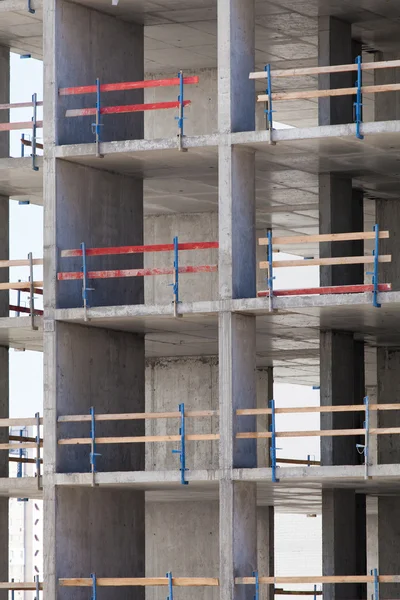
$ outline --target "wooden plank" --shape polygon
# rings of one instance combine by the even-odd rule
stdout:
[[[358,64],[349,64],[345,65],[337,65],[317,67],[273,70],[271,70],[271,78],[280,77],[295,77],[307,75],[313,75],[348,72],[356,72],[358,68]],[[362,63],[361,67],[363,71],[375,70],[379,69],[400,67],[400,60],[395,60],[391,61],[385,61],[369,62]],[[249,79],[266,79],[266,72],[264,71],[250,73]]]
[[[179,108],[181,104],[177,101],[172,101],[170,102],[164,102],[143,104],[112,106],[104,107],[99,110],[101,115],[129,113],[147,111]],[[71,109],[66,111],[65,116],[68,117],[75,117],[96,115],[97,108],[84,108],[80,109]],[[187,100],[182,103],[185,107],[190,105],[191,101]]]
[[[336,257],[328,258],[293,260],[273,261],[273,268],[290,267],[321,266],[351,264],[373,264],[374,260],[374,256],[355,256],[353,257]],[[381,263],[386,263],[391,262],[393,256],[389,255],[380,255],[377,260]],[[269,269],[268,261],[263,261],[259,263],[260,269]]]
[[[174,251],[174,244],[154,244],[150,245],[109,247],[99,248],[90,248],[86,249],[86,256],[120,255],[153,252],[170,252]],[[218,249],[219,245],[219,242],[194,242],[190,243],[178,243],[178,250],[182,251],[191,250]],[[61,251],[61,257],[77,257],[82,256],[82,249],[70,249]]]
[[[96,437],[96,444],[140,443],[169,442],[178,442],[182,439],[180,435],[164,435],[162,436],[145,436],[123,437]],[[210,441],[219,440],[220,436],[219,434],[189,434],[185,436],[185,441]],[[60,439],[58,442],[59,445],[84,445],[91,444],[91,438],[69,438],[67,439]]]
[[[304,465],[309,466],[307,465],[316,466],[320,466],[322,462],[318,461],[310,460],[310,461],[303,459],[293,459],[277,458],[276,461],[278,463],[285,464]]]
[[[348,233],[325,234],[311,235],[307,235],[276,237],[272,237],[272,243],[284,245],[299,244],[326,242],[332,242],[360,240],[374,240],[376,236],[374,232],[350,232]],[[379,239],[388,239],[390,235],[389,231],[379,231]],[[259,238],[259,245],[264,246],[268,246],[268,238]]]
[[[4,590],[25,591],[36,591],[36,582],[0,582],[0,589]],[[41,581],[39,584],[39,589],[42,590],[43,588],[43,584]]]
[[[14,427],[23,426],[36,426],[37,422],[38,421],[34,418],[3,418],[5,419],[0,419],[0,427],[10,427],[10,426]],[[43,418],[40,418],[40,423],[42,426],[43,422]]]
[[[0,450],[8,450],[13,449],[18,450],[26,448],[36,448],[37,446],[36,442],[24,442],[19,444],[17,443],[1,443],[0,446]],[[43,447],[43,442],[41,442],[39,447]]]
[[[345,583],[368,583],[374,581],[374,577],[365,575],[357,576],[338,576],[298,576],[276,577],[259,577],[259,584],[305,584],[338,583],[336,584]],[[234,579],[236,585],[255,585],[255,577],[238,577]],[[379,580],[383,583],[382,576],[379,576]]]
[[[9,458],[9,462],[24,463],[36,464],[36,459],[34,458],[22,458],[11,456]],[[44,460],[40,459],[40,463],[43,464],[43,461]]]
[[[114,278],[139,277],[161,275],[171,275],[175,273],[174,267],[168,268],[150,268],[140,269],[120,270],[98,271],[89,271],[87,275],[88,279],[105,279]],[[201,265],[197,266],[193,266],[179,267],[179,274],[196,273],[205,273],[217,272],[219,266],[215,265]],[[57,275],[58,281],[83,280],[83,272],[62,272]]]
[[[18,290],[24,290],[29,284],[29,282],[23,282],[0,283],[0,290],[11,290],[9,289]],[[43,285],[43,281],[34,281],[33,283],[34,287],[42,287]]]
[[[279,101],[321,98],[354,95],[358,92],[356,86],[351,88],[344,88],[321,90],[316,90],[292,92],[281,92],[272,94],[272,100]],[[364,94],[400,91],[400,83],[394,84],[362,86],[362,93]],[[264,102],[268,101],[268,95],[262,94],[258,96],[257,102]]]
[[[301,596],[312,596],[321,595],[324,593],[320,590],[318,591],[316,590],[305,591],[305,590],[300,591],[300,590],[294,591],[296,590],[290,590],[276,589],[275,587],[274,594],[275,595],[279,595],[288,596],[292,595]]]
[[[323,413],[346,412],[365,412],[365,404],[357,404],[355,405],[318,406],[294,407],[275,408],[276,414],[286,414],[309,413]],[[269,408],[259,408],[257,409],[238,409],[236,412],[237,416],[253,416],[268,415],[272,414],[272,410]],[[400,404],[369,404],[369,410],[400,410]]]
[[[150,586],[168,586],[169,580],[165,577],[128,578],[107,578],[97,577],[96,581],[97,587],[127,587]],[[174,587],[219,587],[219,578],[191,577],[172,577],[172,583]],[[63,587],[92,587],[92,579],[88,578],[59,578],[59,585]]]
[[[100,92],[123,91],[139,89],[176,86],[180,85],[180,78],[170,78],[168,79],[159,79],[130,82],[123,82],[111,84],[100,84]],[[91,93],[97,93],[97,85],[91,85],[89,86],[84,86],[64,88],[59,88],[59,95],[77,95]],[[184,77],[184,85],[199,83],[199,76],[190,76],[188,77]]]
[[[0,260],[0,268],[17,267],[26,266],[30,266],[30,261],[26,259],[16,259],[12,260]],[[43,265],[43,259],[33,259],[33,265]],[[26,286],[26,281],[25,283],[25,288]]]
[[[8,131],[15,130],[28,129],[32,129],[32,121],[28,121],[24,122],[18,122],[4,123],[0,123],[0,131]],[[43,122],[41,121],[37,121],[37,128],[42,128],[43,126]]]
[[[309,288],[285,290],[278,290],[274,291],[274,296],[277,297],[293,296],[308,295],[322,295],[347,294],[371,292],[375,290],[373,284],[358,284],[356,285],[334,286],[330,286],[314,288]],[[393,285],[389,284],[378,284],[378,292],[384,292],[391,291]],[[257,297],[269,297],[269,290],[265,290],[257,292]]]
[[[162,419],[181,418],[181,413],[176,411],[175,412],[153,413],[136,413],[114,414],[109,414],[95,415],[95,421],[123,421],[149,419]],[[58,417],[58,423],[73,422],[91,422],[91,415],[67,415]],[[212,417],[220,415],[218,410],[204,410],[202,411],[185,411],[185,418],[204,417]]]
[[[30,102],[13,103],[5,104],[0,104],[0,110],[14,109],[19,108],[26,108],[33,107],[34,103],[32,101]],[[36,106],[43,106],[43,101],[38,101],[37,103],[36,101]]]
[[[35,437],[23,436],[13,435],[9,435],[9,441],[28,442],[36,442],[36,438]],[[40,439],[40,442],[43,442],[43,439]]]
[[[25,146],[31,147],[32,145],[32,141],[24,139],[20,139],[20,142]],[[43,150],[44,148],[43,144],[36,142],[36,148],[39,149]]]

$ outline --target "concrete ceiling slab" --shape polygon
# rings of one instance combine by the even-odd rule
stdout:
[[[38,329],[32,330],[30,317],[23,317],[12,317],[0,318],[0,345],[16,349],[22,351],[26,350],[39,351],[43,351],[43,318],[40,316],[35,317],[35,325]]]

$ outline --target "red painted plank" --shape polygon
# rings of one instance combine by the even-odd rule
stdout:
[[[337,286],[313,288],[282,290],[274,291],[274,296],[278,297],[281,296],[315,295],[336,294],[346,294],[355,293],[372,292],[374,288],[373,285],[353,285]],[[391,284],[379,284],[378,287],[379,292],[391,291],[392,287]],[[256,295],[259,297],[269,297],[269,291],[261,291]]]
[[[25,122],[20,122],[4,123],[0,123],[0,131],[7,131],[23,129],[31,129],[32,127],[32,121],[29,121]],[[42,128],[43,126],[43,122],[41,121],[37,121],[37,128]]]
[[[9,310],[12,311],[24,313],[30,314],[30,309],[27,307],[19,307],[15,305],[9,305]],[[43,312],[44,311],[35,309],[34,312],[37,315],[43,315]]]
[[[158,275],[169,275],[174,274],[174,268],[149,268],[147,269],[115,270],[103,271],[92,271],[88,272],[88,279],[105,279],[112,278],[135,277]],[[218,269],[217,265],[202,265],[198,266],[188,266],[179,268],[179,273],[182,274],[191,273],[212,272],[216,272]],[[58,281],[79,280],[83,280],[83,272],[62,272],[57,275]]]
[[[101,248],[96,248],[86,249],[86,256],[117,255],[153,252],[157,252],[174,251],[174,244],[158,244],[156,245],[128,246]],[[191,250],[214,249],[218,249],[220,243],[216,242],[196,242],[192,243],[178,243],[178,250]],[[73,249],[71,250],[65,250],[61,251],[61,257],[75,257],[82,256],[82,249]]]
[[[104,115],[147,111],[148,110],[156,110],[177,108],[181,105],[177,100],[172,102],[166,102],[142,104],[115,106],[104,107],[100,109],[100,114]],[[66,111],[65,116],[70,117],[87,116],[96,114],[96,108],[85,108],[81,109],[71,109]],[[184,106],[187,106],[191,104],[190,99],[183,102]]]
[[[101,92],[121,91],[136,89],[152,88],[161,87],[178,86],[180,82],[179,78],[170,78],[168,79],[151,80],[132,82],[126,82],[111,84],[103,84],[99,87]],[[96,85],[92,85],[88,86],[83,86],[64,88],[59,88],[59,95],[72,95],[92,93],[97,93],[97,89]],[[196,84],[200,81],[198,76],[193,76],[189,77],[184,77],[184,84]]]

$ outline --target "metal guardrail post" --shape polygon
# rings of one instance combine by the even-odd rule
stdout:
[[[34,330],[39,330],[35,325],[35,318],[34,295],[35,291],[34,288],[34,284],[33,261],[33,256],[30,252],[28,255],[30,275],[29,278],[30,297],[29,299],[30,305],[30,309],[31,329]]]
[[[272,434],[271,439],[270,455],[271,459],[272,477],[272,482],[279,482],[279,479],[277,477],[277,458],[276,454],[277,450],[276,443],[276,421],[275,404],[275,400],[270,400],[270,407],[272,411],[271,418],[271,423],[270,430]]]
[[[38,412],[35,414],[36,422],[36,472],[38,488],[39,490],[42,489],[41,482],[41,467],[40,444],[40,413]]]
[[[32,169],[37,172],[39,169],[36,164],[36,153],[37,131],[37,95],[35,92],[32,96],[33,109],[32,126],[32,156]]]
[[[362,60],[362,56],[358,56],[355,61],[357,65],[357,75],[358,73],[356,84],[357,91],[356,98],[356,102],[354,103],[355,111],[356,133],[356,137],[362,141],[365,137],[361,134],[362,114]]]
[[[181,485],[188,485],[189,481],[188,483],[185,479],[186,465],[186,458],[185,435],[185,407],[184,403],[179,404],[180,420],[180,424],[179,433],[181,438],[180,441],[180,450],[172,450],[172,454],[178,454],[180,459]]]

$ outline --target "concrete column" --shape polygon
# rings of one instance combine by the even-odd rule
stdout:
[[[375,94],[374,98],[375,114],[375,121],[381,121],[398,120],[400,117],[400,92],[386,92]],[[400,75],[400,68],[391,68],[389,69],[382,69],[374,71],[374,85],[380,85],[398,83]],[[376,52],[374,56],[376,62],[394,60],[398,59],[398,53],[380,52]]]
[[[0,498],[0,580],[8,582],[9,552],[9,498]],[[0,418],[9,418],[9,347],[0,347]],[[7,260],[9,256],[9,198],[5,196],[0,196],[0,258]],[[9,103],[10,61],[10,49],[0,45],[0,103]],[[0,293],[0,317],[9,317],[9,294],[6,290]],[[0,157],[9,157],[9,132],[1,132],[0,137]],[[0,477],[8,477],[9,469],[8,452],[2,452],[0,456]],[[0,443],[8,443],[8,433],[7,428],[0,428]],[[0,282],[9,282],[9,269],[0,269]],[[9,122],[9,111],[0,111],[0,122]],[[0,600],[7,600],[8,592],[3,589],[0,593]]]
[[[398,230],[400,227],[400,209],[398,201],[394,200],[385,200],[376,200],[376,219],[381,230],[389,230],[391,237],[387,240],[381,240],[379,245],[380,253],[392,255],[392,262],[388,263],[381,263],[379,266],[379,283],[391,283],[393,291],[400,291],[400,267],[399,262],[396,258],[400,249],[400,236]]]
[[[257,509],[257,535],[258,557],[258,570],[260,576],[274,576],[275,572],[275,557],[274,530],[275,518],[273,506],[259,506]],[[273,600],[274,596],[274,585],[260,585],[260,600]]]
[[[375,568],[379,568],[379,556],[378,539],[379,541],[378,532],[378,503],[379,501],[377,497],[367,496],[366,499],[367,527],[367,573],[369,574]],[[372,582],[367,585],[367,598],[371,598],[374,593],[374,586]]]

